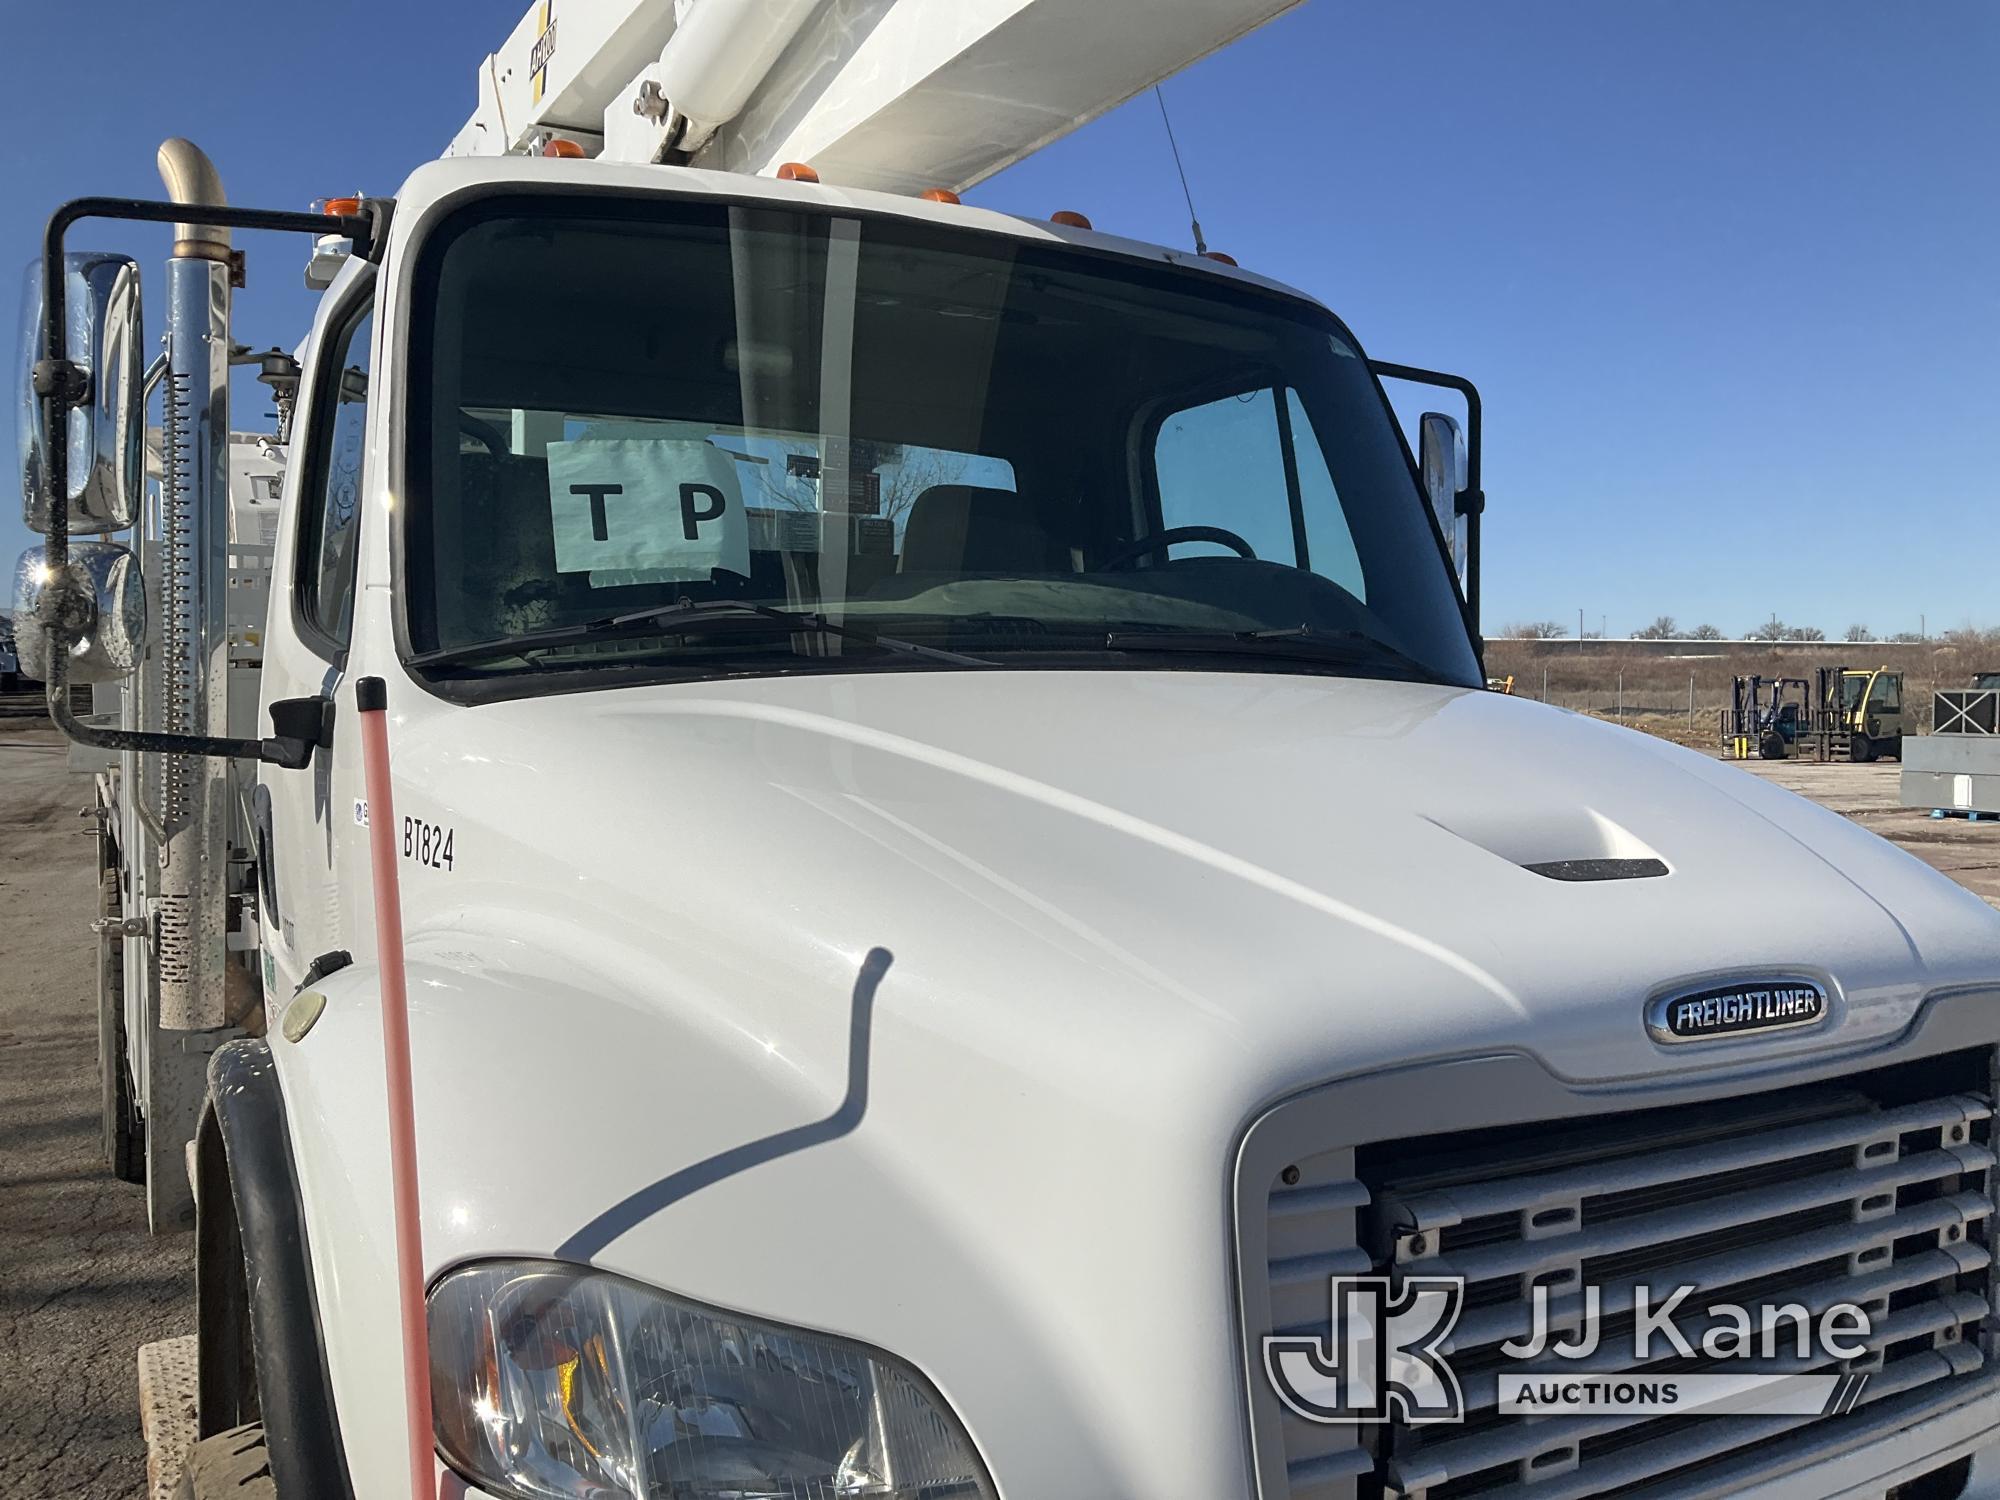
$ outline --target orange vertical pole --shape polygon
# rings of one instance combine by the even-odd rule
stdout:
[[[435,1470],[426,1309],[404,948],[386,713],[386,684],[380,677],[366,677],[356,683],[368,816],[385,1062],[396,1263],[400,1306],[412,1500],[432,1500]]]

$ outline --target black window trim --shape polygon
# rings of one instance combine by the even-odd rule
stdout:
[[[336,639],[304,605],[309,591],[317,601],[319,579],[316,565],[308,579],[307,558],[309,541],[316,564],[323,535],[326,477],[332,438],[332,415],[356,324],[375,315],[375,275],[359,277],[356,284],[326,316],[327,338],[315,348],[305,412],[306,452],[299,473],[297,507],[289,567],[291,583],[291,617],[295,633],[308,650],[335,667],[343,666],[352,635],[352,603],[347,640]],[[351,555],[357,582],[363,541],[361,514],[357,514]],[[375,350],[370,348],[370,384],[375,380]],[[371,341],[380,335],[381,325],[378,319],[370,327]],[[365,442],[363,450],[364,477],[368,458]]]

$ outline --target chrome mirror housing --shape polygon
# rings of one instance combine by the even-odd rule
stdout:
[[[140,507],[144,472],[144,354],[139,263],[124,255],[75,251],[65,255],[65,356],[85,370],[88,386],[83,400],[69,412],[67,429],[68,529],[73,534],[104,533],[131,527]],[[21,329],[21,405],[18,418],[25,523],[36,532],[48,531],[47,455],[50,438],[31,372],[47,352],[42,269],[39,261],[30,268]]]
[[[1451,552],[1453,567],[1463,584],[1468,577],[1468,518],[1459,512],[1459,496],[1467,484],[1467,448],[1458,422],[1449,415],[1433,412],[1423,414],[1420,425],[1420,468],[1423,486]]]
[[[145,588],[135,556],[116,542],[72,542],[67,565],[59,575],[51,572],[39,547],[23,553],[16,572],[14,621],[20,670],[26,676],[47,682],[52,652],[63,650],[64,681],[91,683],[116,681],[134,674],[143,656],[147,618]]]

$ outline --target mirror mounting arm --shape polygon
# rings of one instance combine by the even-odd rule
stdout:
[[[295,753],[283,739],[258,740],[127,731],[91,726],[75,716],[52,659],[48,704],[51,718],[69,739],[85,746],[113,751],[228,758],[254,759],[282,766],[291,766]]]
[[[83,366],[66,358],[44,358],[34,363],[31,374],[33,388],[37,397],[57,399],[67,407],[79,406],[90,397],[90,374]]]

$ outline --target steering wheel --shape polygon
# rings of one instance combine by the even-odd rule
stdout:
[[[1111,571],[1123,568],[1143,557],[1165,551],[1172,546],[1182,543],[1207,542],[1228,547],[1245,559],[1255,560],[1255,553],[1249,543],[1232,531],[1219,527],[1203,525],[1191,525],[1170,528],[1136,540],[1115,552],[1101,564],[1100,571]]]

